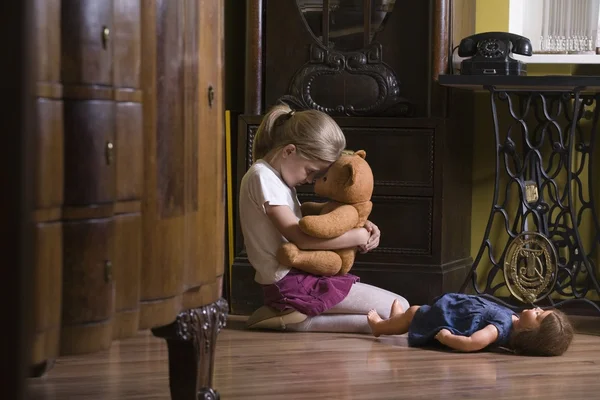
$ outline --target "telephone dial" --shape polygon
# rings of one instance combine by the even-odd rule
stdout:
[[[532,56],[532,47],[531,42],[528,38],[515,34],[503,32],[486,32],[467,37],[461,40],[458,50],[459,57],[471,57],[461,62],[461,75],[527,75],[527,64],[512,58],[511,54],[519,54],[527,56]]]

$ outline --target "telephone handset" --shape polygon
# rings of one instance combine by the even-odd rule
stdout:
[[[526,64],[511,57],[512,54],[519,54],[527,56],[532,56],[532,47],[531,42],[528,38],[515,34],[504,32],[486,32],[467,37],[461,40],[458,50],[459,57],[472,57],[462,61],[461,66],[461,74],[466,75],[527,75],[527,70]]]

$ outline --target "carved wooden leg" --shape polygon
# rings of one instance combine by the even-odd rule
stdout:
[[[215,348],[218,333],[226,324],[228,305],[225,299],[221,298],[214,303],[202,307],[181,312],[177,317],[175,322],[169,325],[152,329],[152,333],[158,337],[164,338],[167,342],[169,357],[169,368],[170,390],[172,400],[219,400],[219,395],[212,387]]]

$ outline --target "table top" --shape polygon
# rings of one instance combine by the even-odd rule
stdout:
[[[576,88],[580,87],[582,92],[600,92],[600,76],[582,76],[560,75],[528,76],[468,75],[439,75],[439,85],[477,91],[487,90],[486,86],[494,86],[497,90],[548,91],[572,91]]]

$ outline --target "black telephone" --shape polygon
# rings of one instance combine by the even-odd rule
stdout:
[[[458,50],[459,57],[472,57],[461,61],[461,75],[527,75],[527,64],[512,58],[511,54],[519,54],[527,56],[532,56],[532,47],[531,42],[528,38],[515,34],[503,32],[486,32],[467,37],[461,40]]]

